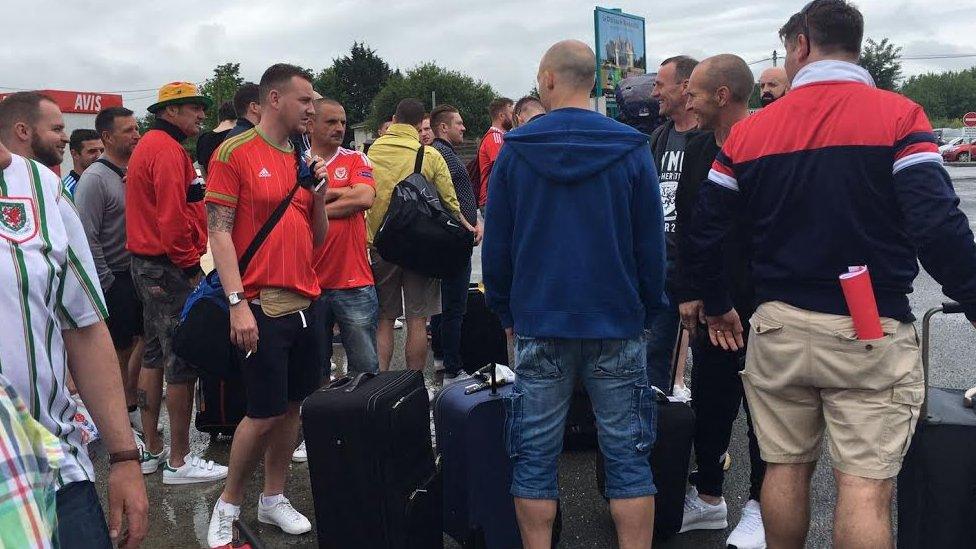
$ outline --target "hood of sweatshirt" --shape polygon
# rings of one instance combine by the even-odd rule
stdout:
[[[532,170],[556,182],[570,184],[585,181],[590,177],[630,154],[635,148],[647,146],[648,140],[647,136],[631,128],[624,126],[597,112],[575,108],[556,109],[505,135],[505,147],[526,161]],[[583,120],[587,129],[579,129]]]

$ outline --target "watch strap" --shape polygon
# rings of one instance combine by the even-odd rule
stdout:
[[[141,456],[139,450],[134,449],[111,453],[109,456],[109,465],[126,461],[139,461]]]

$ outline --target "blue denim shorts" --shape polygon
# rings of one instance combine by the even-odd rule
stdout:
[[[651,473],[649,457],[656,433],[655,396],[646,381],[646,342],[641,338],[618,340],[535,338],[519,336],[516,341],[516,382],[511,394],[506,400],[506,445],[513,464],[513,480],[511,492],[515,497],[530,499],[558,499],[557,467],[562,445],[566,418],[577,377],[584,385],[592,402],[597,423],[599,444],[605,458],[606,496],[611,499],[624,499],[654,495],[656,491]]]

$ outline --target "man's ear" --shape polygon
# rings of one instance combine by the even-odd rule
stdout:
[[[399,123],[395,114],[391,119],[392,124],[396,124]]]
[[[31,141],[32,129],[28,123],[22,122],[16,122],[13,127],[13,133],[16,138],[22,141],[27,142]]]
[[[720,107],[724,107],[730,102],[731,92],[727,86],[720,86],[716,91],[716,100],[719,106]]]
[[[812,46],[807,36],[803,34],[798,34],[796,38],[797,58],[800,63],[804,62],[808,59],[812,52]]]

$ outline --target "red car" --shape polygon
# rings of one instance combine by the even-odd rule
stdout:
[[[947,162],[971,162],[976,156],[976,142],[973,143],[961,144],[954,147],[942,153],[943,159]]]

